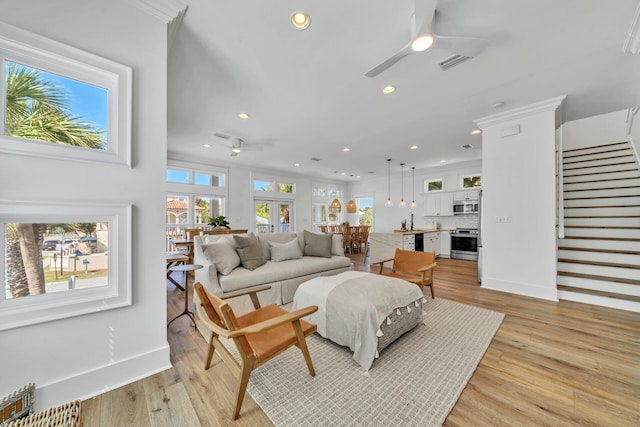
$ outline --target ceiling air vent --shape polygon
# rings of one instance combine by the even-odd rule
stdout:
[[[319,162],[321,159],[314,157],[310,158],[311,161]]]
[[[449,57],[439,62],[439,65],[443,71],[445,71],[461,63],[473,58],[473,57],[461,55],[456,54]]]

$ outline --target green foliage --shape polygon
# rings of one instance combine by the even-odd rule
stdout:
[[[372,224],[373,215],[373,211],[371,207],[365,207],[364,209],[360,209],[358,219],[359,217],[359,224],[362,225],[366,225],[371,226]]]
[[[105,142],[102,137],[103,131],[96,129],[89,123],[82,122],[81,117],[73,117],[68,110],[68,100],[64,91],[42,77],[41,73],[37,70],[14,64],[9,67],[6,79],[6,92],[5,119],[6,133],[11,136],[27,139],[44,141],[67,145],[98,149],[104,149]]]
[[[216,227],[224,227],[229,229],[230,228],[229,223],[226,219],[226,217],[221,215],[215,218],[209,219],[211,220],[207,223],[210,225]]]

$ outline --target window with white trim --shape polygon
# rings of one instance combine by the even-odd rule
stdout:
[[[431,179],[425,180],[424,189],[425,192],[437,192],[444,191],[444,179],[442,178],[438,178],[436,179]]]
[[[69,159],[120,163],[131,165],[131,114],[132,72],[130,68],[97,56],[8,25],[0,23],[0,135],[0,152]]]
[[[482,185],[482,181],[481,174],[475,174],[471,175],[465,175],[460,177],[460,188],[462,189],[473,188],[480,188]]]

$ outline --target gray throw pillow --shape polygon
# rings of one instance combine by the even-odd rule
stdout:
[[[227,275],[242,263],[232,243],[225,239],[209,244],[205,244],[201,246],[206,259],[212,262],[216,265],[216,269],[223,275]]]
[[[234,241],[236,245],[238,254],[240,258],[243,267],[249,270],[253,270],[266,263],[267,260],[263,256],[260,244],[256,236],[252,232],[246,236],[233,235]]]
[[[293,259],[297,259],[302,258],[303,255],[296,237],[290,241],[286,243],[269,242],[271,259],[272,261],[276,262]]]
[[[314,256],[331,258],[332,238],[332,234],[319,234],[304,230],[304,238],[305,244],[303,254],[306,256]]]

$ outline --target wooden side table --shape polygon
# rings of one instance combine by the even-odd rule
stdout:
[[[196,325],[193,312],[189,311],[189,285],[188,287],[189,274],[188,273],[204,267],[202,265],[192,264],[185,264],[181,265],[170,267],[171,272],[185,272],[185,285],[184,289],[185,295],[185,302],[184,311],[177,316],[172,319],[167,325],[167,327],[175,320],[183,315],[187,315],[191,320],[195,328]]]
[[[166,256],[167,268],[166,276],[168,280],[174,284],[177,288],[184,291],[184,288],[176,281],[171,277],[171,267],[188,263],[189,259],[187,255],[179,252],[167,252]]]

